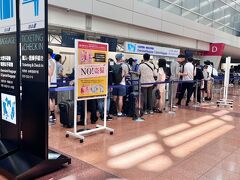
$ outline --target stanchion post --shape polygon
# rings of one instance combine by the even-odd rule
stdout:
[[[88,129],[87,128],[87,100],[84,100],[84,105],[85,105],[84,109],[85,111],[84,124],[84,130]]]
[[[107,95],[104,99],[104,126],[106,129],[107,125]]]
[[[143,122],[144,120],[145,119],[141,117],[141,85],[140,80],[139,78],[138,89],[139,93],[138,94],[139,97],[137,98],[139,99],[138,102],[138,111],[137,116],[134,120],[137,122]]]
[[[171,88],[169,89],[171,89],[170,94],[170,111],[167,113],[171,114],[175,114],[175,111],[173,111],[173,85],[174,81],[172,79],[170,83]]]
[[[195,98],[194,102],[193,107],[198,108],[196,107],[200,107],[197,102],[198,90],[198,88],[199,84],[197,79],[196,81],[195,94]]]

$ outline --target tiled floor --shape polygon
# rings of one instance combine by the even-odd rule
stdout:
[[[145,122],[136,122],[128,118],[115,118],[112,122],[108,122],[108,126],[115,129],[113,137],[107,133],[100,133],[86,137],[85,142],[81,145],[78,139],[72,138],[65,139],[65,132],[67,129],[62,128],[60,124],[49,127],[49,146],[95,166],[122,178],[141,180],[139,179],[182,180],[191,180],[195,179],[206,180],[240,180],[240,106],[239,89],[234,89],[234,109],[217,108],[215,104],[203,104],[200,109],[188,108],[183,107],[176,110],[176,114],[172,115],[167,113],[145,116]]]

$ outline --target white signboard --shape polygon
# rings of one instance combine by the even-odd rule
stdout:
[[[45,28],[45,0],[20,0],[20,15],[21,27],[21,31],[33,30],[38,29]]]
[[[1,96],[1,103],[2,111],[1,109],[2,115],[2,119],[11,123],[16,124],[16,97],[11,95],[9,95],[2,93]]]
[[[163,56],[168,57],[178,57],[178,56],[180,53],[180,49],[169,48],[156,46],[141,44],[130,42],[125,42],[124,47],[125,45],[125,52],[140,54],[144,54],[147,53],[151,55]]]
[[[14,32],[16,32],[16,0],[0,0],[0,34]]]

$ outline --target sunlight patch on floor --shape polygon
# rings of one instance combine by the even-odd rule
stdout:
[[[173,155],[179,158],[183,158],[200,148],[209,143],[215,139],[228,132],[233,129],[234,129],[234,126],[230,125],[225,125],[223,126],[218,128],[201,136],[194,139],[171,150],[172,155]]]
[[[208,122],[192,128],[188,130],[182,132],[168,137],[163,140],[165,144],[171,147],[175,147],[190,140],[208,132],[212,130],[225,124],[226,124],[225,122],[220,120],[215,119],[213,120]]]
[[[157,136],[153,134],[148,134],[146,135],[129,140],[112,146],[108,149],[108,155],[112,156],[116,156],[137,148],[141,147],[145,145],[153,142],[157,140]]]
[[[183,130],[187,129],[191,127],[192,126],[186,123],[180,123],[182,124],[175,125],[165,129],[158,131],[159,134],[163,136],[168,136],[176,133]]]
[[[188,121],[190,124],[197,125],[208,121],[214,118],[215,117],[210,115],[206,115],[201,117]]]
[[[139,168],[140,169],[146,171],[157,172],[161,172],[167,169],[173,165],[173,161],[167,156],[165,155],[162,155],[155,157],[143,163],[138,166]]]
[[[112,168],[121,169],[128,169],[136,165],[153,157],[159,155],[164,152],[164,148],[159,144],[157,143],[154,143],[150,144],[132,151],[111,159],[107,162],[107,165]]]

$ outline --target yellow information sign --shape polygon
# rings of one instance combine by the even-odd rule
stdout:
[[[76,72],[77,88],[77,92],[78,98],[86,98],[98,96],[105,96],[107,95],[108,73],[108,63],[107,58],[108,48],[108,44],[95,42],[91,42],[78,40],[77,43],[77,58],[75,62],[76,64],[76,69],[75,67]]]

